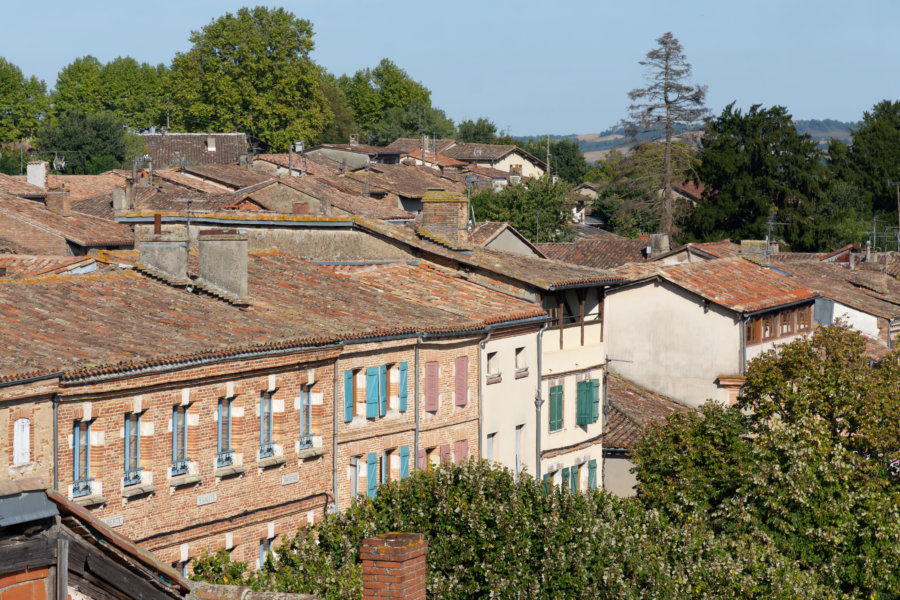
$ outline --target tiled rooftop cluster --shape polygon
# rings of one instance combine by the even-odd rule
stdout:
[[[688,412],[688,408],[665,397],[648,391],[616,375],[610,375],[607,379],[607,398],[609,405],[609,412],[604,431],[604,447],[610,449],[632,449],[642,437],[647,426],[661,423],[672,413]]]

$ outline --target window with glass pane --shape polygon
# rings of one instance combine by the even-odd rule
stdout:
[[[273,417],[272,404],[274,391],[262,391],[260,399],[260,458],[270,457],[274,453],[273,430]]]
[[[172,430],[172,476],[186,474],[188,470],[189,459],[186,454],[187,442],[187,414],[188,406],[182,405],[177,405],[173,407]]]
[[[90,465],[90,422],[78,420],[74,422],[73,431],[73,497],[85,496],[90,494],[91,490]]]
[[[231,465],[233,461],[232,436],[232,398],[228,397],[219,399],[218,404],[217,439],[217,467],[223,467]]]
[[[312,444],[311,419],[311,386],[301,386],[300,395],[300,429],[299,444],[301,449],[310,448]]]
[[[125,432],[124,436],[125,446],[124,483],[125,486],[141,483],[140,451],[140,413],[127,413],[125,416]]]

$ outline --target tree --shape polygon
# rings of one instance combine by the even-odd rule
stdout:
[[[171,118],[173,127],[189,131],[243,131],[262,144],[265,150],[286,151],[290,144],[298,140],[311,140],[320,135],[332,118],[321,84],[321,69],[308,57],[314,47],[312,24],[281,8],[241,8],[236,14],[227,13],[191,35],[192,48],[185,53],[178,53],[173,61],[167,92],[171,99]]]
[[[799,134],[785,108],[778,106],[766,109],[754,104],[745,114],[732,103],[728,105],[718,117],[710,121],[696,157],[696,175],[705,185],[704,195],[687,220],[685,228],[690,239],[706,241],[729,237],[733,239],[758,239],[766,234],[766,221],[771,217],[790,224],[780,230],[791,246],[799,250],[816,249],[814,224],[809,215],[820,200],[824,170],[816,144],[809,136]]]
[[[65,172],[71,174],[96,174],[121,167],[126,158],[127,144],[125,124],[120,116],[108,111],[85,114],[74,112],[69,112],[59,118],[57,123],[45,123],[39,130],[36,147],[46,158],[61,157],[66,161]]]
[[[550,141],[549,147],[550,155],[550,163],[548,167],[551,173],[572,184],[577,184],[582,182],[589,169],[587,162],[579,147],[577,140],[565,138]],[[524,144],[520,144],[525,151],[542,160],[546,159],[547,149],[546,140],[539,138],[529,138]]]
[[[375,145],[386,145],[401,137],[418,137],[422,135],[434,136],[438,138],[452,137],[455,131],[454,123],[445,115],[444,111],[433,107],[427,102],[420,100],[415,100],[404,106],[394,107],[387,110],[382,117],[371,129],[369,133],[369,142]]]
[[[48,107],[46,84],[34,76],[26,78],[17,66],[0,56],[0,143],[29,139],[35,134]]]
[[[457,131],[457,140],[466,143],[481,143],[488,144],[495,143],[497,131],[496,125],[488,119],[484,117],[479,117],[477,121],[467,120],[462,121],[458,124]]]
[[[647,87],[634,89],[628,94],[632,104],[628,107],[629,117],[622,122],[627,134],[633,139],[640,135],[663,141],[664,150],[662,168],[654,171],[659,184],[656,189],[662,189],[661,202],[662,206],[661,231],[674,234],[675,230],[673,182],[676,171],[683,171],[686,165],[681,154],[673,152],[673,139],[677,134],[685,132],[696,126],[706,114],[705,102],[706,86],[688,84],[692,67],[687,61],[680,42],[669,32],[656,39],[658,46],[646,54],[646,60],[639,63],[647,69],[645,77],[648,83]]]
[[[471,195],[471,204],[477,221],[501,221],[508,222],[532,242],[552,242],[565,241],[573,237],[571,224],[572,218],[571,208],[568,198],[572,186],[564,181],[553,182],[549,174],[539,179],[532,178],[523,183],[508,186],[499,191],[485,189]]]
[[[320,85],[330,111],[333,116],[331,121],[325,128],[315,143],[339,143],[344,144],[348,143],[351,135],[356,133],[357,129],[355,124],[353,111],[347,102],[346,97],[336,78],[329,73],[323,73]]]

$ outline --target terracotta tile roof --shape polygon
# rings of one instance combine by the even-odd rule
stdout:
[[[186,166],[184,169],[187,174],[192,175],[221,184],[229,186],[233,189],[239,189],[255,185],[273,179],[273,175],[250,169],[236,164],[214,164],[212,165],[196,165]]]
[[[383,154],[399,154],[395,150],[390,150],[386,147],[363,144],[322,144],[310,149],[311,150],[319,148],[329,148],[366,154],[370,155]]]
[[[67,273],[75,270],[88,268],[96,263],[92,257],[82,256],[77,257],[69,256],[42,256],[15,254],[0,254],[0,277],[32,277],[42,275]]]
[[[731,258],[693,263],[688,263],[660,268],[657,273],[661,277],[716,304],[738,312],[748,313],[802,301],[811,301],[818,295],[816,291],[790,278],[740,258]]]
[[[17,243],[0,237],[0,253],[5,254],[29,254],[29,250]]]
[[[470,162],[476,162],[492,160],[500,160],[511,153],[519,153],[534,163],[543,167],[545,163],[515,145],[486,144],[476,143],[458,143],[442,151],[446,155],[459,160]]]
[[[569,243],[556,243],[536,244],[547,257],[569,263],[598,268],[606,269],[618,267],[630,263],[641,263],[645,261],[644,250],[647,242],[637,239],[582,239]]]
[[[42,203],[31,200],[26,200],[7,195],[0,194],[0,215],[25,222],[65,238],[69,241],[84,247],[133,245],[133,235],[130,228],[110,221],[73,211],[71,216],[65,217],[48,210]]]
[[[365,167],[353,171],[341,176],[348,184],[352,185],[361,192],[368,176],[370,191],[374,188],[409,198],[422,198],[428,189],[442,188],[450,191],[465,192],[465,185],[453,180],[444,177],[438,172],[428,167],[399,164],[372,164],[367,174]]]
[[[400,154],[413,152],[417,150],[421,151],[422,145],[421,139],[417,138],[399,138],[385,147],[384,150],[395,152]],[[449,139],[436,139],[433,143],[439,154],[445,153],[447,149],[455,144],[455,140]],[[431,140],[429,140],[429,149],[431,149]]]
[[[175,167],[181,165],[181,159],[185,159],[188,165],[209,164],[230,164],[237,163],[242,155],[248,153],[247,135],[241,133],[142,133],[141,136],[146,143],[153,164],[155,168]],[[215,151],[209,151],[206,143],[209,138],[214,139]]]
[[[662,423],[672,413],[689,412],[688,408],[669,399],[642,388],[616,375],[607,375],[607,400],[609,409],[604,428],[603,447],[611,449],[631,449],[642,438],[644,430],[647,426]]]
[[[119,171],[108,171],[108,172],[96,175],[68,175],[48,174],[48,186],[53,189],[65,189],[69,194],[70,201],[74,202],[80,200],[93,197],[111,192],[114,187],[122,187],[124,183],[124,178]]]
[[[24,177],[12,176],[0,172],[0,193],[26,198],[45,198],[47,195],[47,191],[37,186],[27,183]]]
[[[730,239],[727,239],[715,242],[711,242],[690,244],[687,245],[701,250],[717,258],[725,258],[739,255],[741,248],[739,244],[733,243]]]
[[[574,224],[573,229],[580,238],[590,238],[613,239],[628,239],[598,227],[582,224]]]
[[[463,167],[469,164],[455,159],[440,153],[435,154],[433,151],[426,151],[424,158],[424,162],[433,165],[443,167]],[[415,151],[405,152],[401,154],[401,160],[408,158],[418,161],[423,161],[423,156],[421,150]]]
[[[476,224],[469,234],[468,238],[471,243],[480,246],[484,246],[494,239],[507,228],[508,223],[502,222],[482,222]]]
[[[852,270],[835,264],[816,261],[798,261],[774,265],[774,269],[786,273],[799,283],[815,290],[822,296],[858,310],[883,318],[900,318],[900,282],[879,271],[870,271]]]
[[[415,215],[397,206],[397,200],[373,198],[367,198],[356,194],[348,193],[333,185],[328,179],[313,176],[285,178],[280,181],[316,198],[323,198],[329,200],[332,206],[351,215],[387,220],[412,220]]]
[[[692,181],[688,181],[683,183],[674,185],[673,187],[676,192],[694,201],[701,200],[705,187],[702,183],[699,184]]]
[[[481,330],[488,323],[541,314],[539,307],[435,272],[425,267],[402,265],[391,273],[404,283],[395,291],[276,252],[252,253],[248,271],[248,285],[253,303],[244,309],[114,266],[86,275],[0,280],[0,338],[10,341],[7,352],[0,354],[0,380],[10,380],[25,374],[66,372],[66,377],[100,375],[157,365],[164,366],[190,359],[223,357],[235,353],[329,344],[337,341],[396,334],[463,332]],[[114,265],[138,262],[138,252],[103,252],[100,257]],[[191,271],[196,271],[196,255],[191,255]],[[442,290],[437,295],[430,286]]]
[[[305,172],[312,175],[335,175],[341,172],[339,167],[327,164],[327,159],[318,157],[315,159],[308,157],[302,158],[295,153],[289,161],[289,154],[259,154],[254,156],[254,161],[262,161],[271,163],[286,168],[293,167],[293,169],[298,170],[302,167]]]
[[[177,185],[183,188],[208,193],[221,193],[235,188],[231,185],[205,180],[196,175],[192,175],[186,172],[182,172],[180,168],[169,168],[154,170],[152,174],[154,179],[153,184],[159,184],[160,180],[168,183]]]

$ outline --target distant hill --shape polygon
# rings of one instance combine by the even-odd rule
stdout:
[[[815,140],[819,146],[827,146],[830,139],[837,139],[847,143],[851,143],[851,132],[859,126],[859,122],[845,122],[829,119],[823,120],[799,120],[794,122],[798,132],[807,134]]]

